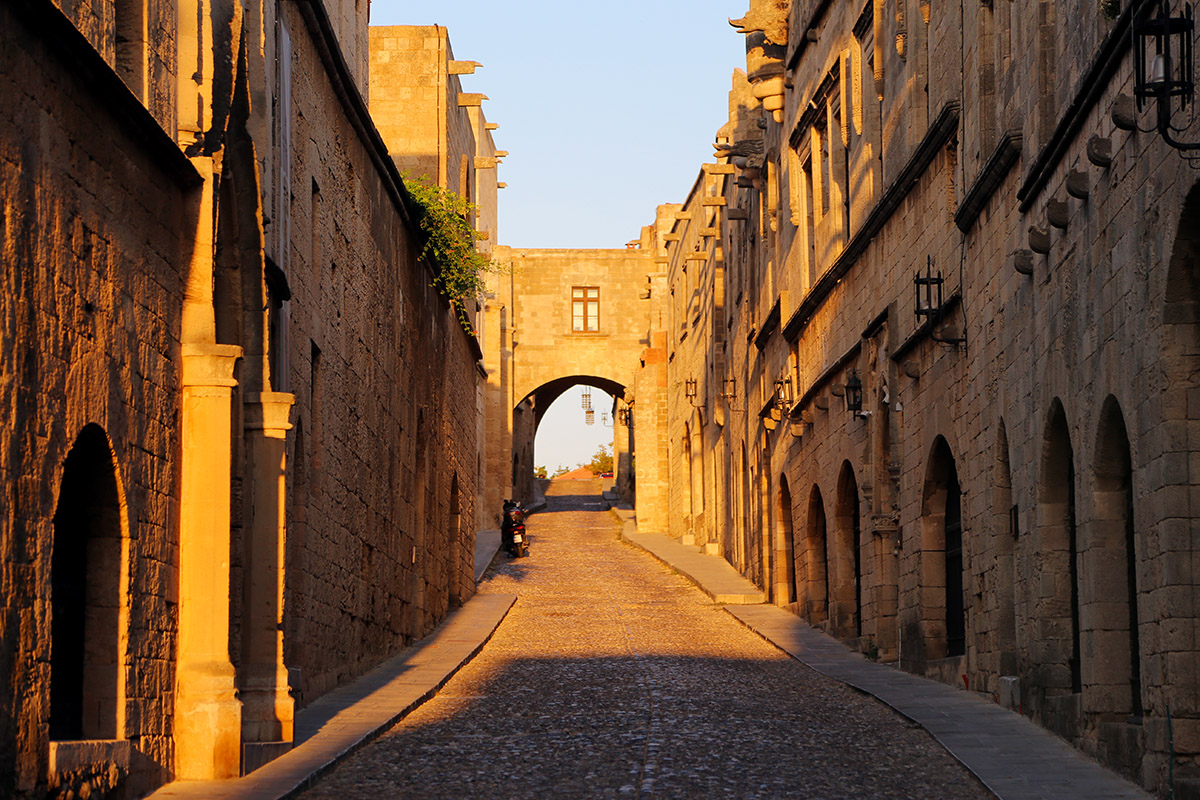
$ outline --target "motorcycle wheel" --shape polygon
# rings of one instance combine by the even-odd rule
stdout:
[[[520,551],[520,557],[528,557],[528,546],[522,543]]]

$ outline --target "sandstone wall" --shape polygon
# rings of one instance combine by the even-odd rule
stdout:
[[[293,197],[304,197],[313,182],[320,187],[319,261],[312,263],[311,209],[297,208],[291,250],[291,385],[297,397],[289,525],[289,601],[284,656],[301,703],[308,702],[428,632],[448,609],[471,595],[476,466],[474,345],[432,288],[408,214],[387,193],[385,180],[343,113],[309,40],[297,36],[292,42],[302,69],[292,76],[297,123],[294,129]],[[294,15],[285,19],[297,31],[303,26]]]
[[[115,737],[133,741],[131,790],[144,791],[169,775],[172,758],[171,721],[175,640],[180,359],[179,342],[183,287],[182,264],[189,246],[180,236],[196,220],[189,198],[199,179],[151,115],[140,108],[95,52],[78,46],[50,9],[22,13],[8,4],[0,12],[0,187],[6,223],[0,230],[0,453],[2,571],[0,735],[0,795],[45,794],[51,685],[52,636],[50,577],[56,514],[86,501],[88,487],[102,482],[96,473],[63,495],[64,462],[83,429],[108,452],[116,477],[115,504],[124,562],[107,567],[125,574],[124,586],[112,586],[128,615],[118,682],[125,701],[111,711],[120,728]]]
[[[1191,390],[1195,347],[1196,182],[1158,136],[1134,132],[1126,118],[1132,79],[1127,9],[1111,19],[1085,3],[1040,3],[1031,15],[1004,4],[957,9],[906,2],[879,16],[869,6],[792,3],[786,42],[749,41],[748,77],[759,106],[736,75],[720,164],[733,164],[710,257],[688,262],[698,242],[685,221],[666,231],[673,318],[662,329],[669,344],[671,533],[710,542],[773,598],[866,653],[1009,704],[1146,786],[1166,792],[1165,706],[1171,704],[1177,755],[1194,764],[1196,621],[1191,531],[1194,526]],[[943,278],[944,312],[931,323],[916,314],[917,275]],[[698,295],[691,280],[724,270],[724,297]],[[961,510],[961,569],[952,542],[954,485]],[[853,378],[862,382],[862,413],[848,412],[845,398]],[[688,408],[681,389],[697,378],[699,413]],[[769,403],[776,381],[792,383],[787,403]],[[703,432],[699,459],[684,446],[697,425]],[[736,401],[713,393],[728,378],[738,381]],[[723,299],[727,337],[712,328]],[[705,495],[703,519],[695,519],[697,490]],[[1193,779],[1176,765],[1176,788]]]

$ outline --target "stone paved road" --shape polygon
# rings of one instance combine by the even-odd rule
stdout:
[[[431,700],[302,796],[307,800],[369,798],[804,798],[838,800],[845,798],[990,798],[990,794],[922,730],[870,698],[824,677],[780,653],[719,609],[682,577],[617,539],[617,524],[601,502],[595,482],[552,483],[548,510],[530,518],[531,556],[514,562],[502,554],[480,590],[516,593],[520,598],[489,644]]]

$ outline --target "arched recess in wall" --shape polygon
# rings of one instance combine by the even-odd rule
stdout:
[[[830,617],[835,635],[846,638],[862,636],[863,627],[862,610],[862,582],[863,568],[862,561],[860,503],[858,485],[852,466],[846,460],[839,474],[835,515],[831,573],[833,582],[830,592]]]
[[[1142,717],[1141,672],[1137,565],[1138,559],[1130,446],[1123,415],[1118,401],[1111,395],[1106,398],[1101,411],[1095,451],[1092,515],[1081,555],[1081,571],[1095,595],[1082,598],[1080,612],[1083,641],[1082,651],[1091,654],[1084,670],[1086,674],[1085,710],[1128,717]]]
[[[777,494],[776,533],[775,539],[776,555],[774,562],[776,566],[774,581],[776,586],[777,604],[789,604],[797,602],[796,555],[794,543],[792,504],[792,497],[786,475],[781,475]]]
[[[810,623],[817,625],[828,620],[829,592],[829,579],[827,541],[827,522],[823,499],[819,487],[814,484],[810,491],[806,519],[805,551],[806,555],[806,617]]]
[[[1058,634],[1043,634],[1043,639],[1037,643],[1037,650],[1046,655],[1035,667],[1035,685],[1050,696],[1081,692],[1078,553],[1076,523],[1076,494],[1074,457],[1068,425],[1062,403],[1054,398],[1044,431],[1038,491],[1037,530],[1033,585],[1048,584],[1054,591],[1038,597],[1034,616],[1042,622],[1039,630]]]
[[[65,460],[53,524],[50,606],[50,740],[110,740],[124,738],[125,718],[128,585],[128,538],[125,505],[117,468],[108,437],[100,426],[91,423],[81,430]]]
[[[750,477],[745,442],[743,441],[740,446],[740,471],[738,483],[739,503],[739,516],[735,531],[737,566],[740,572],[744,572],[746,568],[746,561],[747,545],[749,534],[750,506],[749,500],[750,484]]]
[[[922,621],[926,661],[963,655],[965,651],[965,620],[961,491],[955,460],[946,439],[939,435],[933,442],[927,463],[922,499],[921,530]]]
[[[688,524],[689,530],[694,523],[695,508],[693,501],[693,487],[694,483],[693,468],[692,438],[689,424],[685,423],[682,438],[679,443],[679,455],[680,475],[681,479],[678,483],[682,494],[680,508],[688,517]]]
[[[992,603],[993,621],[998,675],[1017,676],[1016,595],[1017,588],[1015,555],[1019,529],[1019,509],[1013,498],[1008,440],[1005,423],[1001,419],[995,441],[991,493],[991,527],[994,557],[990,584],[987,599]]]
[[[1189,443],[1181,452],[1156,454],[1164,461],[1186,457],[1191,461],[1200,450],[1194,443],[1200,442],[1200,414],[1189,399],[1200,386],[1200,184],[1199,180],[1192,187],[1183,203],[1168,265],[1164,294],[1161,360],[1166,384],[1161,395],[1161,417],[1146,419],[1135,426],[1135,431],[1151,430],[1158,441]],[[1149,580],[1145,590],[1161,593],[1181,591],[1185,586],[1200,583],[1200,571],[1186,566],[1194,557],[1196,547],[1186,519],[1163,519],[1167,514],[1148,501],[1139,511],[1145,520],[1140,527],[1143,556],[1153,573],[1170,570],[1175,577],[1170,588],[1160,586],[1161,579]],[[1194,671],[1200,658],[1192,626],[1159,626],[1154,650],[1160,652],[1172,651],[1177,664],[1187,656],[1187,670]],[[1196,479],[1195,473],[1177,468],[1156,470],[1152,474],[1161,475],[1162,486],[1169,492],[1182,494],[1192,492],[1187,486]],[[1155,466],[1151,455],[1139,461]]]

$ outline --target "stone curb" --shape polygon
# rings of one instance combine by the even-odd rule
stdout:
[[[217,781],[178,782],[165,785],[148,797],[158,800],[180,798],[214,800],[284,800],[298,795],[316,783],[321,777],[435,695],[453,675],[479,653],[517,600],[514,594],[477,594],[445,619],[429,636],[347,685],[330,692],[296,715],[296,747],[243,778]]]
[[[867,660],[838,641],[777,606],[725,607],[725,611],[776,648],[825,676],[866,693],[925,730],[1000,800],[1097,800],[1153,800],[1153,796],[1074,749],[1064,741],[1024,717],[969,692]]]
[[[624,521],[620,536],[622,540],[646,552],[690,580],[703,592],[718,603],[737,605],[755,605],[765,602],[765,594],[739,574],[723,558],[703,554],[694,548],[690,550],[662,534],[642,533],[637,531],[636,518]],[[611,509],[620,519],[624,518],[621,512],[630,513],[622,509]]]

